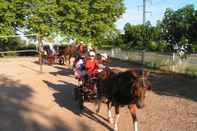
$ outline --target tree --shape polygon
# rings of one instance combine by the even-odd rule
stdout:
[[[180,43],[180,41],[184,38],[188,39],[191,43],[192,42],[195,36],[194,37],[196,31],[194,31],[193,26],[195,26],[194,22],[195,24],[196,22],[195,10],[193,5],[187,5],[182,8],[178,9],[177,11],[173,11],[173,10],[168,8],[165,12],[163,21],[162,22],[163,29],[166,41],[169,37],[174,39],[177,42],[175,43]]]
[[[143,25],[132,25],[132,26],[128,23],[126,24],[124,28],[125,34],[125,35],[124,39],[125,43],[130,44],[128,45],[132,48],[142,49],[146,48],[148,44],[153,38],[153,33],[154,29],[151,25],[150,22],[148,22]]]
[[[82,37],[85,39],[92,39],[96,40],[96,36],[97,37],[104,32],[115,29],[114,22],[124,13],[125,9],[123,4],[123,0],[71,0],[27,0],[10,0],[8,1],[0,0],[0,35],[4,35],[15,34],[17,30],[23,28],[27,29],[25,33],[38,33],[43,36],[47,36],[52,33],[55,32],[59,33],[60,32],[66,35],[77,37]]]
[[[59,8],[59,9],[58,13],[62,19],[60,19],[60,22],[63,29],[65,29],[65,32],[69,32],[69,34],[76,34],[85,37],[90,37],[96,41],[96,37],[100,37],[102,33],[115,29],[114,22],[124,13],[125,9],[123,4],[123,0],[81,0],[75,1],[61,0],[63,1],[58,4]]]
[[[13,26],[14,25],[16,21],[15,17],[15,13],[9,10],[12,10],[13,8],[12,4],[11,6],[10,3],[8,1],[0,0],[0,35],[10,35],[15,33]]]

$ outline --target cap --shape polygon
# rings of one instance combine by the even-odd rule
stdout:
[[[109,57],[108,56],[106,53],[102,53],[101,55],[103,60],[105,60]]]
[[[94,51],[90,51],[89,54],[91,56],[95,56],[95,52]]]

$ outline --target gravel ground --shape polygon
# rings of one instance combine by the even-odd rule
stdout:
[[[1,58],[0,61],[0,131],[105,131],[112,130],[113,126],[108,123],[106,119],[107,117],[107,112],[105,104],[102,107],[99,115],[95,115],[95,107],[93,103],[85,103],[86,108],[82,111],[79,110],[78,106],[73,97],[73,89],[77,83],[73,76],[72,71],[66,66],[44,66],[44,73],[39,73],[39,65],[34,62],[38,59],[29,57],[23,58]],[[180,74],[163,73],[163,72],[158,71],[151,74],[150,80],[152,81],[153,85],[152,91],[147,92],[146,101],[146,106],[142,110],[138,110],[137,114],[139,121],[139,131],[197,131],[197,79],[192,79],[186,78]],[[119,127],[119,131],[131,131],[133,124],[129,112],[126,107],[121,108]],[[134,66],[124,61],[116,60],[112,60],[112,67],[123,71],[129,67],[133,67]]]

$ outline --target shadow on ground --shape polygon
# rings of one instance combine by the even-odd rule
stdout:
[[[176,73],[157,69],[151,69],[146,67],[146,69],[150,70],[151,72],[151,74],[150,79],[153,85],[153,92],[154,92],[160,95],[173,96],[187,99],[195,101],[197,101],[197,94],[196,96],[197,88],[197,79],[193,78],[189,78],[185,75],[180,73]],[[139,68],[143,67],[139,64],[134,62],[112,58],[110,61],[110,66],[116,68]],[[55,73],[57,76],[57,74],[66,75],[70,75],[72,74],[72,70],[67,68],[57,67],[55,68],[59,68],[60,71]]]
[[[40,73],[40,70],[37,70],[28,66],[21,64],[20,65],[20,66],[27,69],[37,73]]]
[[[56,72],[51,72],[49,73],[56,76],[57,75],[59,75],[66,76],[73,75],[73,72],[71,68],[69,68],[61,66],[52,66],[55,68],[59,70]]]
[[[197,94],[196,96],[197,88],[197,79],[192,79],[185,76],[181,74],[169,73],[153,73],[151,76],[151,81],[153,85],[153,92],[154,92],[160,95],[173,96],[188,99],[197,102]]]
[[[77,115],[82,116],[82,115],[88,117],[90,119],[95,121],[99,123],[109,130],[114,130],[107,124],[107,119],[101,116],[96,114],[92,111],[86,107],[82,110],[80,109],[78,104],[77,103],[74,99],[73,89],[74,89],[76,85],[67,82],[59,81],[63,83],[64,84],[54,84],[48,81],[46,81],[44,80],[48,87],[54,89],[56,91],[53,95],[53,96],[60,107],[62,107],[66,108],[66,109],[71,111]]]
[[[0,131],[72,131],[72,125],[67,125],[57,117],[53,117],[47,116],[44,114],[39,110],[38,111],[37,105],[33,105],[29,100],[32,96],[34,92],[28,85],[21,84],[20,81],[15,81],[10,79],[5,76],[1,75],[0,78],[0,127]],[[32,113],[37,115],[50,123],[50,127],[37,120],[32,118],[31,115]],[[85,125],[82,124],[84,123],[79,123],[79,127],[80,125],[84,131],[91,130]],[[34,107],[36,108],[31,108]]]

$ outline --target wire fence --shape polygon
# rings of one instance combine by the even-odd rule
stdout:
[[[173,57],[173,53],[169,53],[153,52],[145,52],[145,56],[144,61],[145,61],[145,65],[151,68],[156,68],[169,71],[180,72],[187,73],[187,72],[196,74],[197,76],[197,54],[192,54],[187,58],[188,59],[182,60],[177,56],[175,55],[174,59]],[[116,49],[106,50],[98,50],[102,53],[106,53],[112,57],[124,60],[127,60],[132,62],[141,63],[141,57],[142,51],[132,50],[128,51],[122,50],[118,48],[114,48]]]

